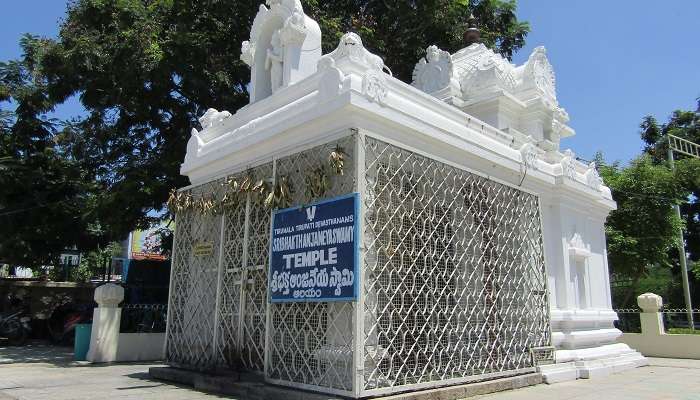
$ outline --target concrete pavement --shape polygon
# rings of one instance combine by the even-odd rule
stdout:
[[[148,400],[164,399],[183,400],[216,399],[220,397],[194,391],[190,389],[152,380],[148,376],[148,368],[160,364],[92,364],[72,361],[73,349],[34,343],[24,347],[0,347],[0,400],[97,400],[108,399],[135,400],[139,399]]]
[[[93,365],[82,362],[72,362],[69,349],[43,348],[39,346],[30,349],[0,347],[0,400],[82,400],[112,399],[129,400],[133,399],[154,400],[207,399],[224,398],[194,391],[186,387],[181,387],[150,379],[147,373],[148,368],[158,364],[135,364]],[[545,400],[564,399],[587,400],[658,400],[663,399],[686,400],[700,400],[700,360],[650,359],[652,365],[603,378],[537,386],[472,398],[483,400]]]
[[[580,380],[549,385],[542,385],[476,397],[480,400],[560,400],[564,399],[589,400],[700,400],[700,360],[692,360],[649,358],[650,365],[602,378],[587,380]]]

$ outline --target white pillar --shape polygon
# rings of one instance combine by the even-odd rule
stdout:
[[[647,335],[664,335],[665,331],[661,311],[660,313],[663,303],[661,296],[651,293],[646,293],[637,297],[637,301],[642,313],[640,313],[640,318],[642,334]]]
[[[625,344],[615,342],[621,333],[612,323],[618,318],[611,308],[604,224],[607,210],[592,206],[575,197],[541,195],[545,248],[549,283],[554,282],[554,290],[550,294],[553,298],[551,309],[552,342],[556,349],[556,364],[539,367],[547,383],[606,375],[616,371],[645,364],[646,360],[638,353]]]
[[[94,298],[98,304],[98,308],[94,308],[92,330],[89,350],[87,356],[88,361],[97,363],[102,362],[113,362],[117,360],[118,341],[120,328],[121,310],[118,306],[124,299],[124,290],[121,286],[114,284],[108,283],[96,288]]]

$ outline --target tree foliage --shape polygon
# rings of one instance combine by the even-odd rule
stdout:
[[[90,218],[84,214],[90,207],[93,177],[85,173],[67,145],[58,122],[46,117],[54,105],[47,96],[47,84],[38,66],[43,41],[31,36],[25,36],[21,43],[24,53],[22,61],[0,63],[0,146],[0,240],[0,259],[9,263],[32,266],[53,264],[65,248],[79,243],[93,245],[100,239],[90,227]]]
[[[8,157],[1,168],[29,168],[3,177],[5,185],[16,197],[3,196],[3,207],[40,206],[42,211],[17,214],[31,232],[20,233],[21,227],[4,231],[8,247],[15,237],[60,238],[52,249],[72,242],[89,243],[76,235],[91,225],[99,234],[92,246],[123,237],[133,228],[143,228],[153,222],[148,213],[162,208],[170,189],[188,184],[178,173],[191,128],[208,107],[233,111],[248,103],[249,68],[239,59],[241,41],[247,40],[252,22],[262,0],[208,1],[179,0],[71,0],[57,40],[35,39],[26,42],[24,60],[5,64],[0,98],[18,105],[13,116],[1,115],[3,129],[1,157]],[[453,52],[464,46],[461,38],[472,11],[480,23],[484,42],[509,57],[523,45],[529,26],[517,20],[515,0],[457,0],[391,1],[303,0],[306,12],[319,22],[323,32],[325,52],[332,50],[345,31],[357,31],[371,50],[383,57],[396,76],[408,81],[415,63],[431,43]],[[62,127],[41,117],[72,96],[78,96],[87,115]],[[14,151],[14,141],[30,141],[23,146],[44,144],[28,153]],[[39,243],[25,242],[22,253],[28,255]],[[63,227],[74,223],[72,232],[64,232]],[[19,251],[5,246],[2,253]],[[28,194],[37,199],[21,199]]]
[[[423,56],[428,45],[434,44],[447,51],[454,52],[466,46],[462,37],[468,26],[467,22],[471,13],[475,16],[481,33],[482,41],[488,46],[510,59],[514,53],[524,45],[529,28],[529,24],[516,20],[516,1],[498,0],[469,1],[465,0],[424,0],[420,1],[390,0],[338,1],[308,0],[303,2],[306,12],[319,21],[324,37],[324,52],[329,52],[335,48],[342,34],[349,31],[356,31],[362,37],[364,45],[383,58],[396,77],[405,81],[410,81],[415,63]]]
[[[630,306],[635,296],[639,294],[640,286],[645,286],[644,280],[650,276],[665,277],[659,270],[670,270],[674,264],[672,257],[678,238],[677,233],[683,222],[676,216],[672,206],[683,202],[689,193],[678,184],[680,177],[664,165],[655,164],[649,155],[642,155],[625,168],[617,164],[600,166],[601,176],[612,191],[613,197],[617,203],[617,209],[611,212],[606,223],[606,231],[610,272],[616,281],[629,281],[625,292],[615,297],[614,301],[618,307]],[[666,291],[670,289],[669,285],[658,282]]]
[[[651,276],[665,281],[655,282],[659,289],[663,288],[670,297],[669,301],[683,304],[680,283],[679,255],[677,250],[678,230],[684,228],[684,235],[691,262],[700,277],[700,269],[697,262],[700,257],[700,210],[698,202],[700,195],[700,160],[676,154],[675,172],[671,170],[667,162],[668,133],[700,144],[699,114],[692,111],[675,111],[666,124],[659,124],[653,116],[646,116],[640,125],[641,137],[645,144],[644,154],[624,168],[617,164],[601,167],[601,175],[612,191],[619,208],[612,212],[606,225],[611,272],[618,278],[630,279],[633,283],[622,299],[616,299],[618,306],[629,306],[632,296],[640,293],[646,287],[652,286]],[[673,204],[679,204],[681,209],[681,219],[677,218],[672,208]],[[667,270],[668,274],[660,271]]]
[[[655,165],[648,156],[641,156],[624,169],[617,164],[600,166],[601,176],[612,191],[613,197],[617,203],[617,209],[611,212],[606,225],[609,256],[612,272],[635,277],[644,274],[647,266],[654,265],[670,266],[671,262],[668,252],[676,244],[676,234],[681,224],[672,209],[673,204],[680,203],[686,193],[678,187],[676,175],[668,168],[662,165]]]
[[[657,164],[665,164],[667,160],[667,152],[668,146],[667,135],[673,135],[700,145],[700,99],[698,99],[696,111],[689,111],[677,110],[673,112],[666,124],[658,124],[653,117],[647,115],[642,125],[642,138],[645,143],[645,152],[649,154]],[[690,194],[687,200],[681,206],[681,213],[685,226],[685,235],[687,250],[690,254],[690,259],[695,262],[700,261],[700,201],[700,160],[678,153],[674,153],[675,165],[679,178],[678,184]]]

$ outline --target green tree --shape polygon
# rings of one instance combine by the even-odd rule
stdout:
[[[681,204],[681,213],[685,229],[684,234],[686,242],[686,248],[690,255],[691,265],[696,274],[696,279],[700,280],[700,200],[700,160],[677,153],[673,153],[676,159],[675,166],[678,172],[678,184],[690,194],[685,202]],[[668,146],[667,135],[672,135],[700,144],[700,99],[698,99],[696,111],[675,110],[665,124],[660,124],[651,116],[646,116],[642,124],[642,138],[645,144],[645,152],[650,155],[656,164],[667,164],[667,154]],[[700,301],[700,293],[696,289],[695,302]],[[678,258],[677,251],[673,257]]]
[[[121,246],[118,242],[113,242],[104,247],[98,247],[84,254],[81,259],[78,267],[73,273],[72,279],[79,282],[87,282],[94,278],[105,277],[107,270],[112,258],[119,254],[121,251]]]
[[[52,110],[53,104],[47,95],[47,85],[41,74],[38,66],[44,41],[32,36],[25,36],[21,43],[24,53],[23,60],[0,64],[0,188],[0,259],[6,262],[33,267],[55,263],[62,250],[79,243],[96,243],[100,239],[91,234],[89,215],[84,214],[89,207],[93,177],[83,171],[66,144],[64,132],[60,131],[58,122],[47,118],[47,114]]]
[[[653,157],[656,163],[666,163],[668,146],[667,135],[669,134],[700,144],[700,99],[698,99],[696,111],[686,111],[680,110],[674,111],[667,123],[660,125],[650,116],[646,117],[642,126],[642,138],[646,144],[645,151]],[[700,204],[698,200],[700,196],[700,174],[697,174],[699,160],[675,152],[676,168],[682,172],[682,179],[680,183],[688,190],[692,192],[691,201],[681,207],[681,212],[686,224],[686,238],[692,259],[696,261],[700,260]]]
[[[631,162],[630,166],[622,167],[618,164],[600,166],[601,176],[612,191],[613,197],[617,203],[617,209],[611,212],[606,224],[606,232],[611,273],[615,279],[625,278],[632,281],[620,298],[614,298],[617,307],[630,306],[634,296],[636,296],[640,280],[648,276],[651,271],[673,266],[670,254],[676,243],[676,234],[682,223],[673,212],[672,205],[684,201],[689,193],[678,184],[680,177],[664,165],[655,164],[649,155],[644,155]]]
[[[76,155],[84,171],[91,171],[103,191],[95,199],[94,216],[113,238],[123,236],[135,227],[144,227],[150,223],[149,212],[161,209],[171,188],[188,184],[179,172],[190,130],[208,107],[234,111],[248,103],[247,85],[251,71],[240,59],[240,43],[248,38],[250,27],[261,0],[211,2],[186,0],[77,0],[71,2],[57,41],[42,41],[40,71],[47,83],[45,94],[51,103],[58,104],[77,94],[88,115],[71,126],[70,135]],[[473,12],[482,28],[483,41],[508,57],[522,46],[529,27],[515,18],[516,1],[495,0],[361,1],[335,0],[329,1],[303,0],[305,11],[319,22],[324,36],[324,49],[328,51],[336,47],[340,36],[347,31],[359,32],[371,50],[383,56],[397,77],[408,81],[414,65],[430,43],[452,51],[463,46],[462,35],[466,29],[468,16]]]
[[[468,26],[467,21],[472,13],[475,17],[480,30],[483,43],[510,59],[514,53],[524,45],[529,29],[528,23],[517,20],[516,11],[517,6],[515,0],[483,0],[479,1],[459,0],[425,0],[417,1],[395,0],[369,0],[359,1],[337,0],[332,1],[320,0],[303,1],[306,12],[319,21],[324,37],[324,49],[327,53],[335,48],[342,34],[353,30],[362,36],[364,45],[383,58],[396,77],[405,81],[410,81],[415,63],[423,56],[428,45],[435,44],[447,51],[454,52],[466,46],[462,37]]]

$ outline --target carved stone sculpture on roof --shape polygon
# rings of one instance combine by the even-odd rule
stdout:
[[[552,67],[546,55],[546,50],[542,45],[533,50],[525,66],[521,80],[519,91],[523,92],[530,89],[534,89],[547,100],[551,102],[553,106],[558,106],[555,89],[556,85],[555,75]]]
[[[230,111],[223,111],[219,112],[217,109],[209,108],[203,116],[198,119],[201,125],[203,130],[211,127],[220,123],[225,119],[231,117]]]
[[[327,65],[330,58],[335,62],[332,64],[340,66],[342,64],[348,66],[352,65],[361,69],[372,69],[378,71],[386,70],[391,74],[386,67],[382,58],[369,52],[364,46],[360,36],[353,32],[349,32],[342,36],[336,49],[330,53],[322,57],[321,64]]]
[[[437,46],[433,45],[427,49],[425,58],[421,59],[415,67],[413,73],[413,80],[412,85],[427,93],[434,93],[449,86],[452,82],[454,74],[454,70],[450,53],[440,49]]]
[[[279,31],[273,33],[271,41],[271,48],[267,48],[267,56],[265,66],[266,69],[270,71],[271,87],[273,94],[282,86],[283,80],[283,46],[280,37]]]
[[[219,111],[210,107],[202,117],[198,118],[203,131],[223,123],[223,121],[232,116],[231,112],[225,111]],[[191,158],[196,156],[199,150],[204,143],[201,133],[194,128],[191,131],[191,135],[187,145],[187,151],[185,161],[186,162]]]
[[[600,176],[597,170],[596,163],[592,161],[588,166],[588,168],[585,174],[585,179],[586,185],[595,190],[599,191],[603,181]]]
[[[576,160],[574,152],[570,148],[564,151],[562,159],[560,160],[560,164],[562,171],[562,175],[566,178],[573,180],[576,180]]]
[[[290,85],[316,72],[316,65],[321,56],[321,32],[317,23],[305,15],[300,0],[269,0],[265,3],[269,6],[261,5],[253,23],[249,40],[242,43],[241,48],[241,59],[251,67],[251,90],[250,102],[254,103],[270,96],[273,92]]]
[[[517,66],[481,43],[470,41],[468,46],[451,55],[431,45],[426,56],[418,62],[414,71],[413,86],[459,108],[468,114],[512,136],[512,147],[517,150],[525,142],[531,142],[543,151],[543,158],[550,163],[558,163],[562,156],[559,149],[561,139],[576,134],[568,125],[569,117],[565,110],[559,106],[556,96],[556,79],[544,47],[539,47],[534,50],[525,64]]]
[[[460,70],[459,79],[462,91],[463,100],[467,100],[486,93],[502,90],[508,92],[514,91],[517,87],[518,83],[513,65],[505,59],[499,54],[487,48],[484,44],[479,43],[462,50],[463,54],[456,66]]]
[[[324,96],[331,92],[335,93],[342,84],[343,74],[342,70],[359,72],[363,75],[362,88],[363,94],[370,100],[382,104],[388,95],[386,75],[391,75],[391,71],[386,66],[382,58],[369,52],[364,46],[360,37],[355,33],[350,32],[342,36],[336,49],[330,53],[322,57],[318,66],[319,71],[326,71],[322,84],[322,92]]]

